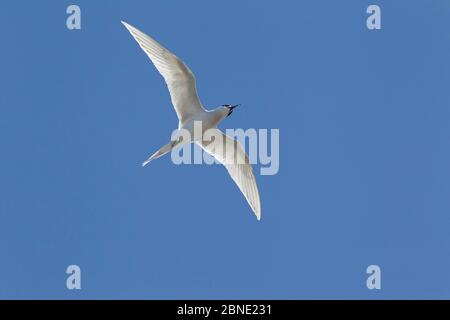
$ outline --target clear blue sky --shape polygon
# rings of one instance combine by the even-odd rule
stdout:
[[[161,1],[1,1],[0,34],[2,41],[0,56],[0,298],[450,298],[450,2],[444,1]],[[202,103],[212,108],[225,103],[243,103],[243,107],[228,118],[221,128],[280,128],[280,172],[274,176],[257,176],[262,202],[262,220],[258,223],[244,199],[222,166],[174,165],[167,155],[143,169],[140,164],[147,156],[168,141],[170,132],[178,124],[163,80],[119,20],[126,20],[154,37],[183,59],[196,74]],[[369,31],[366,27],[366,7],[374,2],[382,7],[382,31]],[[65,268],[72,263],[82,267],[82,291],[67,291]],[[382,291],[371,291],[366,288],[366,266],[377,263],[382,268]],[[66,7],[75,2],[82,9],[82,31],[66,30]]]

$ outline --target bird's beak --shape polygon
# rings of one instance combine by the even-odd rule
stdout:
[[[235,105],[234,105],[227,107],[229,110],[227,117],[230,116],[233,111],[233,109],[241,105],[239,104]]]

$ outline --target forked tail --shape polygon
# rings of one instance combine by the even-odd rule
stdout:
[[[179,141],[171,141],[165,145],[156,152],[150,156],[147,160],[142,163],[142,165],[143,167],[149,163],[150,162],[164,155],[169,152],[176,146],[179,144]]]

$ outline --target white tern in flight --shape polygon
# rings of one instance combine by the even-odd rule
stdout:
[[[250,163],[244,149],[240,143],[222,133],[217,126],[222,120],[231,114],[238,105],[224,105],[213,110],[206,110],[202,105],[197,94],[195,78],[189,67],[173,54],[149,36],[123,21],[121,21],[153,63],[164,79],[168,87],[173,105],[179,120],[178,131],[187,130],[192,138],[188,141],[176,140],[168,143],[152,155],[144,162],[143,166],[169,152],[174,148],[184,143],[196,143],[217,160],[225,166],[231,177],[244,195],[259,221],[261,217],[261,209],[259,193]],[[203,136],[207,130],[212,130],[222,143],[212,143],[211,138],[208,142]],[[202,137],[195,137],[194,132],[195,122],[201,122],[202,132]],[[244,161],[236,161],[234,157],[244,159]],[[233,160],[229,161],[231,153]]]

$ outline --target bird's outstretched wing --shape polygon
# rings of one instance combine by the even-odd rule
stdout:
[[[217,141],[206,141],[197,142],[203,149],[225,166],[228,172],[243,194],[254,212],[259,221],[261,217],[261,209],[259,193],[255,178],[247,155],[241,144],[236,140],[232,139],[217,129],[209,129],[212,130],[217,130],[215,136],[222,137]]]
[[[189,68],[177,57],[149,36],[127,23],[122,21],[123,24],[131,34],[151,60],[164,79],[168,87],[170,93],[172,104],[173,104],[179,120],[182,123],[198,112],[204,110],[197,94],[195,77]]]

